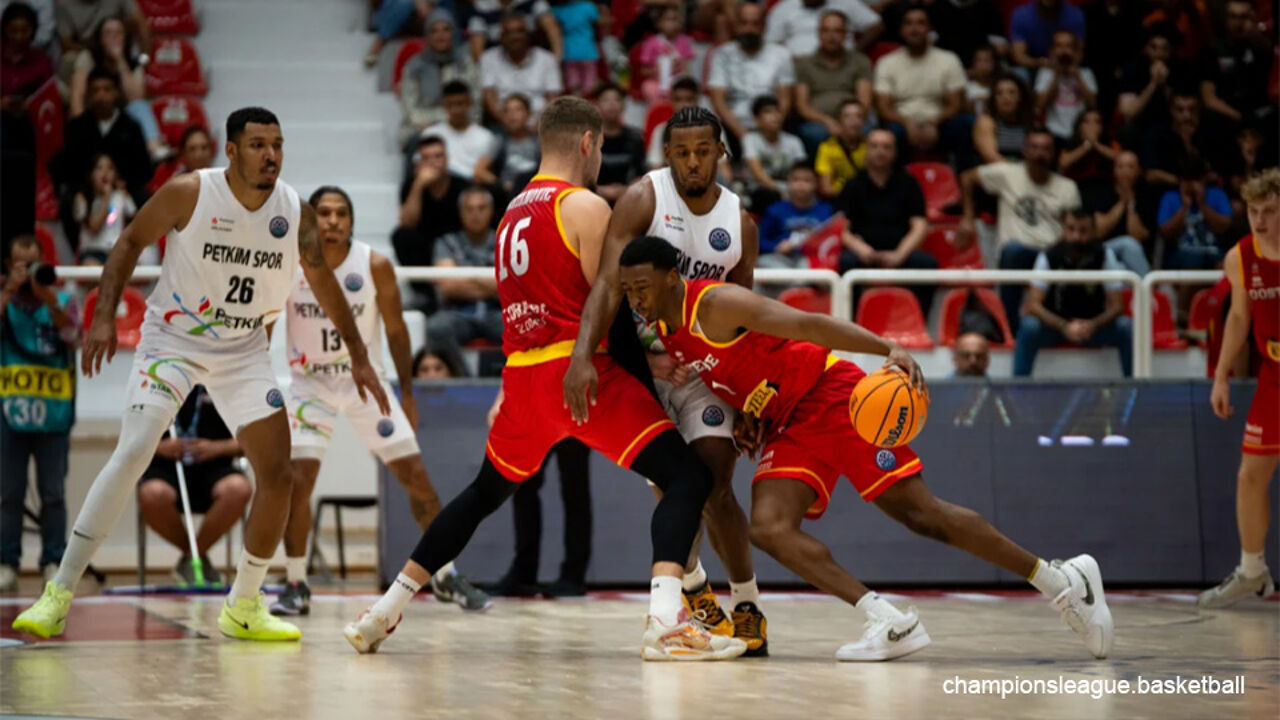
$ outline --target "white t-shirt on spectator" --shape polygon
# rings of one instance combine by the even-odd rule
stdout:
[[[1110,247],[1104,247],[1104,258],[1102,270],[1129,270],[1126,266],[1121,263]],[[1043,251],[1037,257],[1032,269],[1036,271],[1047,271],[1051,269],[1048,259]],[[1122,291],[1125,286],[1125,282],[1107,282],[1102,285],[1106,291]],[[1050,283],[1040,280],[1033,280],[1030,285],[1041,290],[1047,290]]]
[[[714,50],[707,83],[708,88],[718,88],[727,90],[727,100],[734,115],[747,129],[754,128],[754,120],[751,111],[751,104],[757,97],[776,94],[776,87],[794,85],[795,77],[790,53],[780,45],[765,43],[754,56],[747,56],[737,42],[730,42]]]
[[[1000,162],[978,166],[977,172],[981,187],[998,198],[998,241],[1001,246],[1010,242],[1041,250],[1047,249],[1061,238],[1061,217],[1064,211],[1082,206],[1076,182],[1056,173],[1052,173],[1049,182],[1042,186],[1032,182],[1022,162]]]
[[[941,114],[945,97],[950,92],[965,90],[968,82],[964,69],[958,57],[950,51],[930,46],[920,58],[911,56],[906,47],[899,48],[885,55],[875,66],[874,91],[889,96],[900,114],[917,122],[933,122]]]
[[[1092,93],[1097,94],[1097,85],[1094,74],[1089,68],[1080,68],[1080,83],[1073,78],[1067,78],[1059,82],[1056,95],[1052,97],[1046,107],[1045,118],[1045,126],[1056,138],[1067,139],[1072,138],[1075,121],[1087,108],[1081,88],[1081,84]],[[1041,68],[1036,76],[1034,90],[1038,94],[1047,90],[1053,82],[1055,71],[1048,68]]]
[[[746,134],[743,140],[743,159],[756,159],[760,161],[765,173],[775,180],[784,181],[792,165],[806,158],[806,153],[803,143],[797,136],[784,132],[780,132],[776,142],[771,144],[760,132],[753,131]],[[750,184],[754,186],[754,179]]]
[[[494,134],[479,124],[472,123],[463,130],[458,130],[445,122],[432,125],[421,131],[420,137],[436,136],[441,138],[444,142],[448,160],[448,172],[470,179],[475,175],[475,167],[482,157],[489,156],[494,144]]]
[[[782,0],[769,11],[766,21],[765,42],[783,45],[795,57],[816,53],[818,46],[817,32],[822,14],[831,10],[841,11],[845,16],[850,30],[854,33],[863,33],[881,22],[879,15],[860,0],[827,0],[823,6],[815,8],[806,7],[802,0]],[[853,48],[851,36],[846,43],[847,47]]]
[[[539,47],[531,47],[522,64],[517,65],[511,61],[502,47],[493,47],[482,53],[480,64],[481,80],[483,89],[496,89],[500,103],[516,92],[530,99],[532,113],[536,118],[545,104],[547,94],[558,94],[564,91],[560,67],[552,53]]]

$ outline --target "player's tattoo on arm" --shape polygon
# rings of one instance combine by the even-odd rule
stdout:
[[[322,267],[326,265],[320,243],[314,210],[309,204],[303,203],[301,207],[298,237],[299,258],[304,266],[317,267]]]

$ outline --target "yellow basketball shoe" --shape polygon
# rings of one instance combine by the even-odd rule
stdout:
[[[733,610],[732,615],[735,637],[744,641],[747,645],[746,657],[768,657],[767,620],[763,614],[754,603],[747,601],[739,603]]]
[[[734,637],[734,623],[723,611],[708,581],[694,591],[683,591],[684,605],[696,620],[704,626],[710,634],[726,637]]]
[[[217,624],[220,631],[228,637],[245,640],[268,641],[291,641],[300,639],[301,633],[297,626],[271,615],[263,593],[259,592],[255,598],[236,598],[233,603],[229,597],[223,604]]]
[[[23,632],[43,638],[48,638],[61,635],[64,630],[73,595],[71,591],[52,581],[47,582],[41,597],[35,604],[17,616],[11,627],[16,631]]]

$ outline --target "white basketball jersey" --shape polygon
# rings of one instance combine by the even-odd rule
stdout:
[[[266,202],[258,210],[249,211],[235,198],[226,180],[224,167],[199,170],[199,195],[194,211],[185,228],[168,233],[160,279],[147,301],[146,323],[159,331],[213,347],[251,335],[264,333],[263,327],[282,309],[298,265],[298,229],[301,206],[296,191],[280,180]]]
[[[328,377],[350,374],[351,370],[350,354],[336,327],[321,307],[299,266],[286,306],[287,318],[286,322],[290,369],[294,375]],[[371,276],[371,247],[365,243],[353,240],[346,258],[333,272],[346,297],[360,335],[366,344],[370,361],[381,375],[382,341],[382,325],[376,301],[376,289]]]

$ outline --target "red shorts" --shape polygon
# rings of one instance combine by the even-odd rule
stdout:
[[[899,480],[920,473],[923,464],[908,445],[890,449],[882,449],[863,440],[854,429],[848,408],[854,388],[865,373],[853,362],[841,361],[832,366],[819,381],[797,404],[782,431],[765,445],[753,482],[771,478],[787,478],[801,481],[813,488],[819,497],[805,514],[808,519],[817,519],[824,513],[841,474],[848,478],[865,501],[870,502]]]
[[[562,379],[570,361],[567,356],[524,367],[506,367],[503,372],[503,403],[488,436],[486,455],[504,477],[514,482],[522,481],[536,472],[553,446],[568,437],[576,438],[622,467],[629,467],[639,453],[656,437],[675,425],[645,386],[608,356],[601,354],[593,358],[599,379],[596,405],[589,407],[588,423],[577,425],[564,404]]]
[[[1273,369],[1274,365],[1264,365],[1258,377],[1257,386],[1246,423],[1245,432],[1242,445],[1242,451],[1247,454],[1269,456],[1280,454],[1280,373]]]

